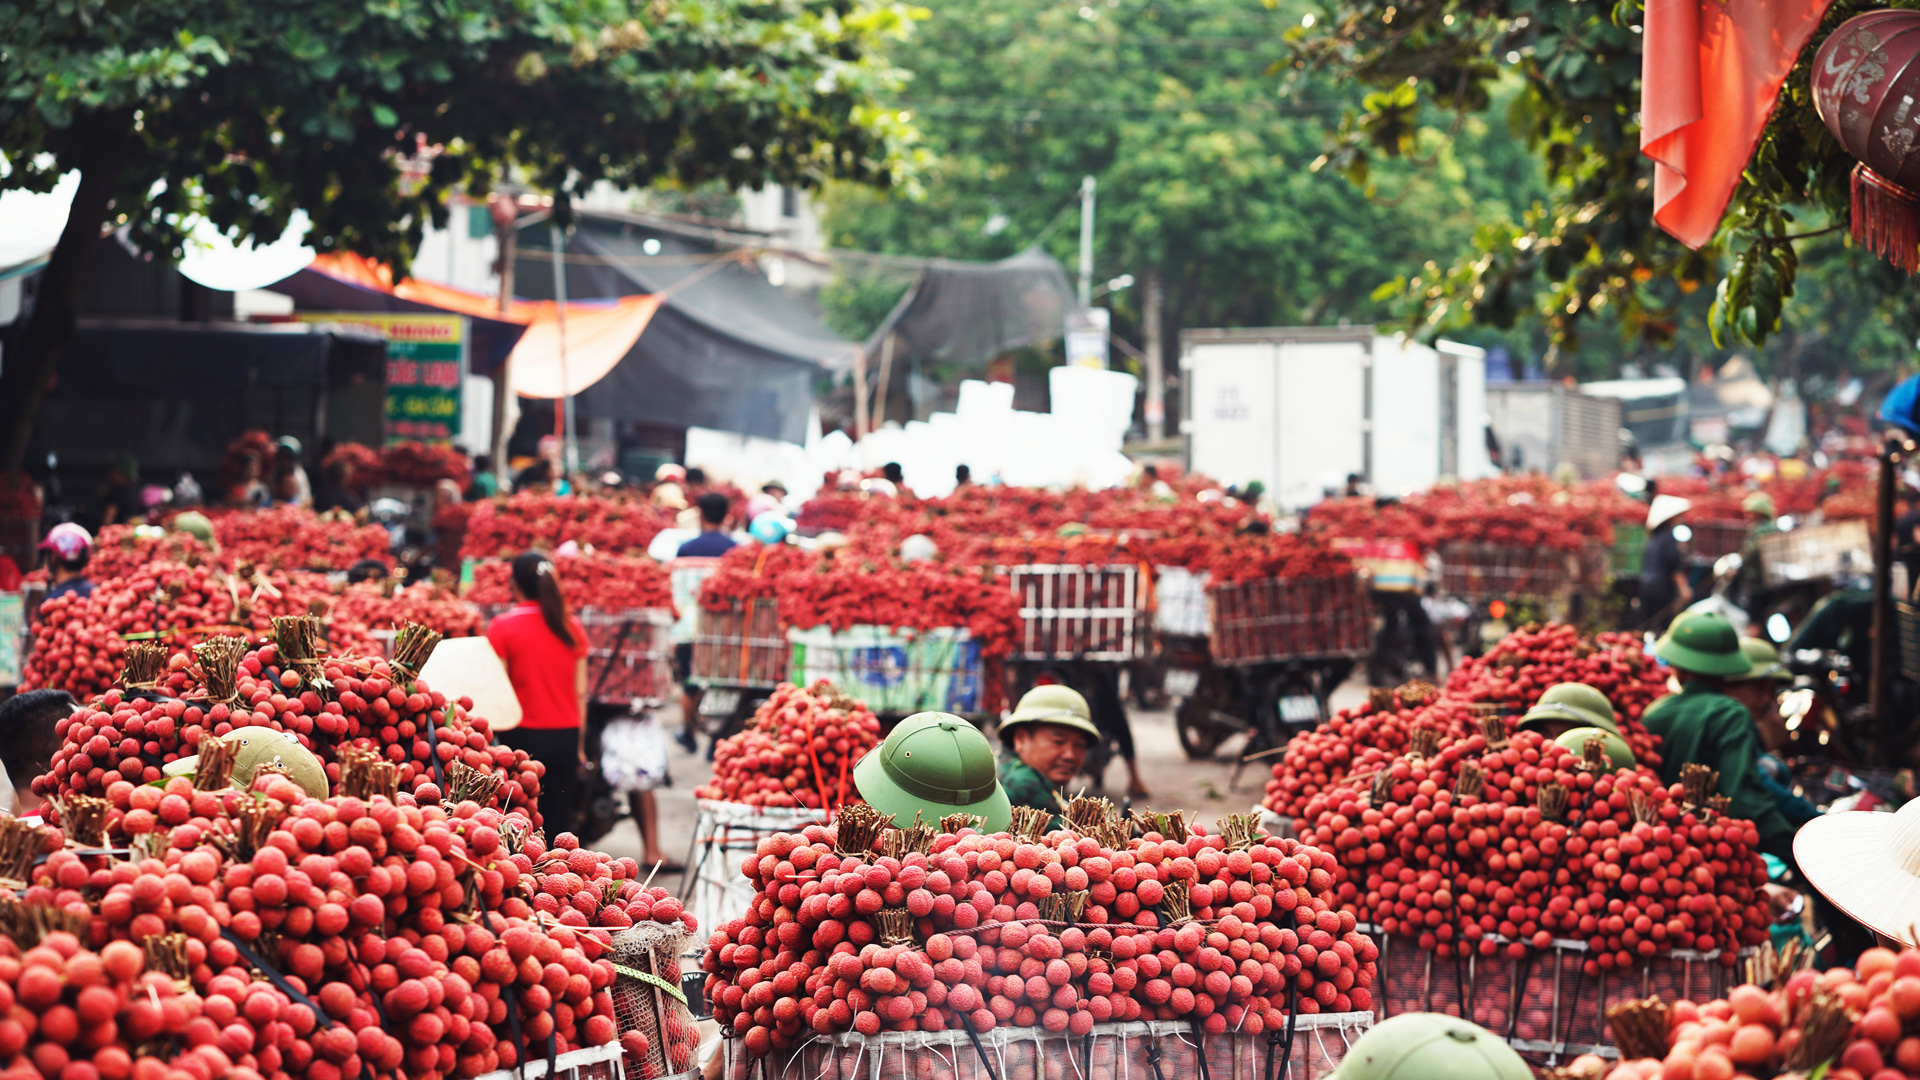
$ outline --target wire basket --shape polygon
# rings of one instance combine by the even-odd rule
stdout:
[[[707,686],[736,687],[772,687],[787,678],[789,666],[789,644],[779,622],[776,600],[758,598],[747,603],[736,601],[725,611],[704,610],[692,639],[691,682]]]
[[[810,824],[827,820],[828,815],[818,810],[755,806],[742,803],[700,799],[696,801],[698,813],[678,892],[701,928],[717,928],[730,920],[744,916],[758,895],[754,882],[742,872],[747,859],[756,859],[759,842],[778,833],[797,833]]]
[[[627,1080],[655,1080],[687,1072],[693,1065],[699,1042],[697,1026],[680,988],[680,958],[692,936],[674,926],[660,923],[646,923],[613,933],[610,955],[616,973],[611,989],[616,1025],[621,1033]],[[645,1047],[628,1045],[635,1031],[645,1039]]]
[[[1239,665],[1294,660],[1349,658],[1365,655],[1370,645],[1370,604],[1357,575],[1332,578],[1267,579],[1212,587],[1207,591],[1211,624],[1210,651],[1215,664]]]
[[[1423,949],[1410,937],[1375,935],[1381,944],[1378,986],[1382,1018],[1406,1012],[1434,1012],[1463,1017],[1503,1037],[1526,1056],[1548,1063],[1586,1053],[1616,1056],[1604,1014],[1608,1006],[1657,994],[1665,1000],[1706,1000],[1723,995],[1736,981],[1735,969],[1721,963],[1721,954],[1676,950],[1655,956],[1631,969],[1588,977],[1583,971],[1589,948],[1580,941],[1558,940],[1547,950],[1529,950],[1525,957],[1468,955],[1444,958]]]
[[[1579,575],[1578,557],[1563,550],[1458,542],[1441,545],[1442,589],[1451,596],[1472,602],[1526,598],[1566,601],[1571,595]]]
[[[1748,533],[1748,524],[1740,520],[1714,520],[1697,522],[1689,520],[1687,526],[1691,532],[1691,539],[1688,544],[1689,554],[1697,561],[1711,562],[1725,555],[1741,551]]]
[[[1076,660],[1130,662],[1144,655],[1151,603],[1150,584],[1138,564],[1117,563],[1098,565],[1066,564],[1024,564],[1002,567],[1020,604],[1021,624],[1014,657],[1025,660]]]
[[[1872,549],[1870,532],[1866,521],[1845,521],[1799,526],[1789,531],[1770,533],[1760,538],[1759,545],[1766,583],[1772,585],[1787,584],[1824,578],[1867,574],[1872,570]]]
[[[996,1027],[973,1038],[964,1030],[888,1032],[872,1036],[846,1033],[811,1040],[792,1052],[755,1059],[746,1054],[741,1039],[728,1039],[723,1076],[728,1080],[1194,1080],[1204,1074],[1221,1079],[1324,1080],[1335,1070],[1350,1045],[1373,1024],[1372,1013],[1303,1014],[1296,1018],[1294,1045],[1283,1073],[1279,1068],[1280,1051],[1269,1033],[1201,1036],[1185,1021],[1149,1021],[1095,1024],[1088,1034],[1078,1037],[1034,1027]]]
[[[601,611],[589,608],[578,612],[588,642],[587,679],[590,701],[621,704],[637,701],[656,705],[670,695],[673,681],[670,634],[674,615],[668,610],[651,608],[622,611]]]
[[[621,1060],[622,1052],[619,1043],[614,1043],[567,1052],[556,1055],[552,1076],[557,1080],[622,1080]],[[548,1075],[547,1058],[536,1053],[519,1067],[482,1074],[476,1080],[538,1080]],[[627,1074],[630,1080],[637,1080],[637,1074]]]

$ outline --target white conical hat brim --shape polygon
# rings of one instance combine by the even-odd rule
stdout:
[[[1855,811],[1824,815],[1805,824],[1795,836],[1793,852],[1803,877],[1839,909],[1870,929],[1910,945],[1920,945],[1920,839],[1920,800],[1915,800],[1898,813]]]
[[[1677,496],[1665,495],[1656,495],[1650,506],[1646,525],[1647,529],[1654,529],[1691,509],[1691,501]]]

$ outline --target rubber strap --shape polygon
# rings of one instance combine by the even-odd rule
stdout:
[[[1156,1080],[1166,1080],[1160,1065],[1161,1052],[1156,1041],[1149,1040],[1147,1047],[1147,1060]]]
[[[985,1050],[973,1025],[969,1014],[961,1013],[959,1018],[968,1035],[977,1055],[988,1074],[990,1080],[1000,1080]]]
[[[341,1022],[332,1018],[306,995],[296,988],[271,964],[267,962],[229,928],[222,928],[220,932],[222,937],[233,945],[239,958],[259,972],[276,988],[297,1004],[303,1005],[313,1013],[317,1021],[324,1020],[329,1027],[342,1027]],[[361,1074],[363,1080],[372,1080],[374,1074],[370,1063],[363,1058]]]
[[[429,747],[429,755],[436,781],[441,790],[443,799],[446,792],[446,784],[443,765],[437,753],[437,740],[435,732],[435,725],[431,718],[430,709],[425,722],[425,737]]]
[[[618,974],[644,982],[668,993],[684,1005],[689,1004],[684,992],[678,985],[653,974],[616,963],[612,966]]]
[[[1196,1019],[1189,1022],[1194,1035],[1196,1054],[1202,1080],[1210,1080],[1210,1069],[1205,1055],[1204,1034],[1200,1021]]]

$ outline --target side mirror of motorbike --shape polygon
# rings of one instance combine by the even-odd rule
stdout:
[[[1726,554],[1717,559],[1714,565],[1714,573],[1716,577],[1728,577],[1738,572],[1743,566],[1743,558],[1738,552]]]
[[[1779,706],[1779,712],[1784,721],[1787,730],[1792,733],[1799,728],[1813,708],[1815,703],[1814,691],[1808,687],[1791,691],[1782,696]]]

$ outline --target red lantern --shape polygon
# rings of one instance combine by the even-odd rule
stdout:
[[[1910,273],[1920,267],[1920,153],[1920,56],[1920,11],[1882,10],[1859,15],[1842,24],[1816,51],[1810,84],[1817,112],[1843,148],[1859,161],[1852,178],[1852,235],[1883,258]]]

